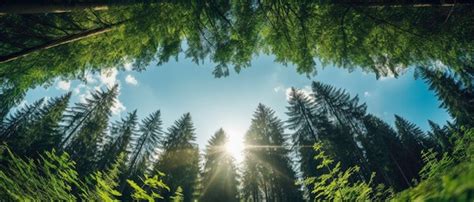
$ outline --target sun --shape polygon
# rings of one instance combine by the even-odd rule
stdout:
[[[228,153],[239,162],[241,162],[243,159],[243,152],[244,148],[243,137],[240,135],[233,134],[235,135],[230,135],[227,142],[226,141],[225,148],[226,152]]]

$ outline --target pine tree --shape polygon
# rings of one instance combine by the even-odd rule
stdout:
[[[444,126],[445,127],[441,127],[437,124],[430,120],[428,120],[429,126],[430,124],[431,131],[428,132],[428,135],[435,141],[437,150],[439,153],[450,152],[451,152],[453,145],[452,143],[454,142],[450,136],[450,133],[448,127]]]
[[[36,116],[37,118],[32,119],[28,127],[28,135],[27,135],[30,139],[30,146],[26,153],[34,155],[30,157],[38,157],[36,156],[46,150],[50,150],[53,148],[57,148],[61,142],[62,136],[60,125],[64,117],[64,113],[68,105],[72,93],[68,93],[60,97],[49,99],[45,105],[41,108]]]
[[[186,113],[169,128],[163,141],[162,146],[162,152],[153,170],[156,172],[160,171],[166,174],[163,179],[169,183],[171,190],[176,190],[178,186],[182,186],[184,197],[184,201],[188,202],[192,201],[199,172],[199,151],[198,146],[195,142],[196,136],[190,113]],[[172,192],[167,192],[162,195],[167,198],[173,194]]]
[[[421,150],[428,148],[424,146],[424,135],[423,131],[414,124],[409,122],[401,117],[395,114],[395,124],[399,138],[400,138],[403,150],[399,152],[401,152],[405,160],[402,165],[404,171],[405,170],[406,175],[408,179],[418,179],[418,174],[421,169],[423,165],[423,161],[421,157]]]
[[[7,118],[2,124],[3,125],[0,137],[2,141],[5,141],[11,138],[15,138],[16,134],[20,131],[24,130],[30,119],[34,114],[36,112],[39,110],[44,100],[44,98],[37,101],[18,110]]]
[[[57,147],[62,138],[59,125],[63,117],[63,114],[68,104],[71,94],[70,92],[64,95],[56,98],[48,99],[45,103],[43,99],[21,109],[15,114],[10,117],[5,126],[2,137],[5,137],[4,141],[8,143],[14,152],[18,155],[25,155],[29,157],[37,157],[38,154],[46,150],[50,150],[55,147]]]
[[[121,186],[120,190],[122,190],[124,194],[124,197],[130,196],[132,191],[129,186],[125,186],[126,184],[126,180],[129,179],[133,180],[137,182],[141,182],[144,175],[146,175],[149,170],[149,166],[153,163],[152,158],[156,153],[157,148],[158,150],[160,138],[163,134],[162,127],[162,122],[160,116],[160,111],[158,110],[149,115],[149,116],[143,119],[139,126],[138,132],[134,138],[132,145],[132,149],[129,160],[129,164],[126,171],[121,177]],[[128,198],[122,198],[123,200],[127,200]]]
[[[106,142],[101,153],[100,159],[98,163],[98,170],[104,170],[109,168],[115,162],[117,157],[119,157],[119,154],[123,154],[126,158],[130,152],[130,144],[132,137],[136,136],[137,114],[135,109],[132,113],[130,113],[124,118],[114,123],[111,129],[110,134],[107,138]]]
[[[4,119],[8,114],[12,107],[13,107],[21,101],[24,97],[27,91],[23,89],[16,86],[11,87],[7,87],[3,86],[1,87],[0,88],[0,120],[4,120]]]
[[[68,144],[65,147],[65,151],[69,153],[71,157],[77,164],[78,173],[83,176],[90,173],[92,168],[96,166],[100,143],[106,135],[106,131],[108,127],[108,121],[111,114],[111,108],[115,103],[116,97],[118,93],[118,86],[116,85],[109,90],[103,91],[97,91],[92,94],[91,98],[87,98],[85,103],[79,103],[69,111],[66,118],[64,131],[66,135],[61,144],[62,145]]]
[[[313,158],[316,154],[312,147],[313,144],[317,141],[325,142],[330,145],[328,141],[333,134],[333,128],[325,114],[317,112],[314,108],[315,104],[312,99],[303,92],[294,88],[292,88],[289,95],[287,110],[286,114],[288,115],[287,126],[292,132],[291,136],[292,140],[292,149],[297,151],[299,159],[299,167],[303,178],[315,176],[319,176],[322,172],[314,168],[321,163],[317,159]],[[307,184],[306,190],[306,194],[312,202],[314,195],[308,193],[313,189],[311,184]]]
[[[401,166],[405,160],[400,154],[403,149],[400,139],[397,137],[397,133],[392,128],[392,127],[378,117],[368,114],[364,119],[364,124],[367,129],[367,134],[359,137],[362,145],[365,149],[369,167],[372,172],[376,172],[375,180],[376,184],[382,183],[391,187],[397,190],[401,190],[410,186],[410,182],[405,173],[408,171],[403,170]]]
[[[438,72],[427,68],[418,68],[417,71],[425,81],[425,82],[429,84],[431,90],[435,91],[441,102],[442,102],[441,107],[445,108],[449,113],[452,117],[456,119],[457,123],[464,125],[470,126],[474,125],[474,91],[470,88],[464,86],[460,81],[456,81],[452,76],[447,73]]]
[[[158,146],[160,138],[163,134],[162,127],[162,122],[160,116],[160,111],[158,110],[151,114],[143,120],[139,127],[139,135],[134,142],[133,149],[130,159],[129,171],[129,174],[133,174],[132,173],[141,175],[145,173],[139,172],[137,171],[144,168],[139,165],[146,165],[149,160],[149,157],[154,154]]]
[[[366,134],[366,129],[363,123],[363,118],[366,113],[366,104],[359,104],[359,100],[357,96],[352,98],[345,90],[335,88],[329,85],[323,84],[319,82],[313,82],[312,87],[314,102],[317,103],[315,108],[321,113],[326,113],[330,120],[333,120],[334,124],[338,127],[339,132],[334,132],[334,140],[331,142],[335,143],[337,148],[335,149],[336,155],[340,157],[340,160],[344,167],[348,167],[357,165],[361,167],[360,178],[367,180],[371,173],[369,171],[363,149],[359,145],[357,140],[359,136]]]
[[[245,150],[245,154],[243,184],[244,196],[248,197],[243,200],[260,201],[258,200],[273,201],[298,201],[303,199],[298,188],[295,184],[296,180],[296,175],[293,169],[289,155],[290,151],[287,149],[286,140],[284,133],[283,123],[276,117],[274,111],[264,105],[259,104],[254,114],[250,128],[245,136],[245,143],[247,146]]]
[[[223,201],[235,202],[239,201],[238,193],[237,168],[234,163],[234,159],[225,149],[228,139],[223,129],[219,129],[209,140],[205,151],[204,164],[204,168],[202,176],[202,180],[203,192],[200,200],[212,202]]]

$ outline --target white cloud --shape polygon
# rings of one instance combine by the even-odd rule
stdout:
[[[367,91],[364,92],[364,97],[368,97],[371,96],[371,93]]]
[[[125,79],[125,82],[132,85],[137,85],[138,83],[138,82],[135,77],[129,74],[128,74]]]
[[[120,100],[116,99],[115,102],[115,103],[111,108],[112,114],[117,115],[126,110],[126,108]]]
[[[60,89],[66,91],[68,91],[69,90],[71,86],[71,82],[69,81],[65,81],[61,80],[57,82],[57,87],[55,88]]]
[[[101,71],[99,78],[102,84],[104,84],[109,88],[113,87],[117,82],[117,79],[116,79],[118,72],[116,68],[109,68],[111,69],[106,69]]]
[[[124,64],[124,69],[127,71],[132,71],[133,69],[132,63],[130,62],[128,62]]]

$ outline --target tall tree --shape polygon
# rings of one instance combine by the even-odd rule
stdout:
[[[365,159],[363,148],[360,147],[357,140],[359,136],[363,135],[367,132],[363,122],[363,118],[366,113],[366,104],[359,104],[359,100],[357,96],[352,98],[345,90],[335,88],[329,85],[323,84],[319,82],[313,82],[312,87],[314,102],[317,103],[316,108],[320,113],[326,113],[330,120],[333,120],[334,124],[339,128],[340,132],[336,133],[334,137],[336,140],[332,141],[340,146],[336,151],[340,151],[339,155],[342,157],[347,156],[345,159],[340,161],[348,166],[360,165],[362,175],[359,177],[366,179],[370,176],[370,171],[368,170],[366,158]]]
[[[219,129],[209,140],[205,151],[204,162],[204,168],[202,176],[202,185],[203,189],[201,197],[201,201],[207,201],[211,202],[224,201],[235,202],[239,201],[238,182],[237,177],[237,168],[234,162],[235,160],[230,153],[226,151],[226,144],[233,144],[228,142],[227,136],[223,129]]]
[[[157,110],[144,119],[142,121],[139,127],[139,134],[134,142],[133,147],[130,158],[130,164],[128,170],[128,175],[138,175],[140,176],[144,174],[144,170],[143,166],[151,162],[150,158],[155,152],[159,145],[159,140],[163,134],[162,127],[161,114],[159,110]],[[127,178],[132,176],[126,176]]]
[[[428,135],[435,141],[437,150],[439,152],[451,152],[453,145],[454,140],[452,139],[455,137],[450,137],[450,132],[448,127],[446,126],[442,127],[430,120],[428,120],[429,126],[430,124],[431,131],[428,132]]]
[[[35,118],[32,119],[28,127],[28,131],[26,133],[29,139],[30,145],[27,154],[29,154],[33,157],[38,157],[38,155],[45,151],[47,151],[58,147],[61,141],[63,136],[60,124],[61,124],[64,118],[64,114],[68,105],[71,96],[71,92],[56,98],[49,99],[45,104],[38,112]]]
[[[199,171],[199,151],[198,146],[195,142],[196,136],[190,113],[186,113],[169,128],[163,141],[162,146],[162,151],[156,164],[154,170],[156,172],[162,172],[166,174],[163,179],[169,183],[170,190],[175,190],[179,187],[183,188],[184,201],[188,202],[193,201],[194,193]],[[172,196],[173,193],[168,191],[163,194],[164,197]]]
[[[97,166],[98,170],[103,170],[108,169],[112,166],[121,153],[126,158],[130,153],[130,143],[132,139],[136,134],[137,116],[136,109],[125,117],[113,124],[111,128],[110,133],[106,138],[105,143],[102,149],[98,164]],[[122,171],[127,169],[121,168]]]
[[[118,85],[116,85],[112,88],[104,91],[97,91],[92,93],[90,98],[86,98],[85,103],[77,103],[67,114],[64,130],[65,136],[61,144],[65,146],[65,150],[70,154],[72,159],[77,162],[77,169],[80,175],[88,174],[93,170],[89,169],[96,166],[98,154],[100,149],[100,144],[104,137],[105,137],[108,126],[108,121],[111,114],[111,108],[115,103],[118,92]]]
[[[410,180],[405,173],[410,172],[403,169],[402,166],[406,160],[403,155],[400,155],[403,150],[403,147],[400,140],[392,127],[382,120],[374,115],[369,114],[364,117],[364,123],[367,129],[367,133],[364,135],[359,137],[361,143],[365,150],[368,161],[369,168],[371,171],[376,173],[375,182],[377,184],[381,183],[389,186],[397,190],[401,190],[407,188],[411,185]]]
[[[277,118],[273,110],[261,104],[259,104],[253,116],[251,125],[245,136],[245,144],[247,145],[245,149],[244,173],[243,180],[244,200],[261,201],[296,201],[303,200],[298,186],[295,185],[296,175],[293,169],[289,155],[290,151],[288,150],[282,121]]]
[[[44,100],[44,98],[37,101],[36,101],[30,105],[27,105],[24,107],[15,112],[11,115],[6,120],[2,122],[2,129],[0,137],[1,137],[2,141],[4,141],[10,138],[15,136],[15,134],[19,131],[24,130],[24,127],[26,127],[28,122],[35,112],[37,112],[40,108]]]
[[[423,161],[421,157],[421,151],[427,148],[424,144],[424,132],[414,124],[409,122],[401,117],[395,114],[395,126],[397,130],[398,135],[401,141],[403,150],[399,152],[401,152],[405,160],[403,163],[404,170],[406,170],[406,175],[409,180],[418,179],[419,175],[418,174],[421,169],[423,165]]]
[[[445,108],[453,118],[455,118],[458,123],[462,125],[466,125],[470,126],[474,125],[474,90],[469,86],[463,85],[460,81],[456,81],[452,76],[445,72],[445,73],[439,71],[431,70],[427,68],[418,68],[417,71],[425,81],[425,82],[429,84],[431,90],[435,91],[436,94],[439,98],[442,103],[441,107]],[[471,79],[474,79],[474,75]]]
[[[287,110],[286,114],[288,115],[287,126],[292,132],[291,136],[292,140],[292,149],[298,152],[297,153],[299,158],[299,166],[301,174],[303,178],[318,176],[321,174],[320,170],[313,169],[321,163],[313,157],[317,155],[311,146],[317,141],[325,142],[325,145],[330,144],[330,136],[334,135],[334,130],[327,117],[322,113],[318,113],[315,109],[315,104],[312,99],[306,94],[303,91],[292,88],[289,94]],[[314,195],[309,193],[313,189],[310,184],[307,184],[306,189],[306,194],[312,202],[314,199]]]
[[[36,157],[40,153],[58,146],[61,140],[62,136],[59,125],[62,120],[64,111],[66,110],[71,93],[68,93],[64,95],[56,98],[49,99],[45,102],[41,100],[36,102],[31,105],[26,106],[18,111],[8,119],[2,132],[2,138],[12,149],[17,155],[25,155],[31,157]]]

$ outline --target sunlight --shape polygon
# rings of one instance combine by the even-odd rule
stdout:
[[[240,131],[229,131],[228,141],[225,146],[225,150],[233,157],[235,158],[237,162],[239,162],[243,161],[243,152],[244,148],[243,137],[243,133]]]

